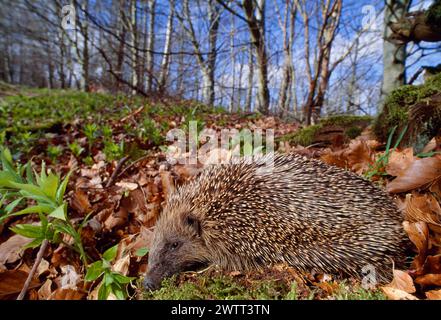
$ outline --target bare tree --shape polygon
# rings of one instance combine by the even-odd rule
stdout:
[[[405,83],[405,72],[406,50],[406,45],[401,43],[397,44],[387,40],[392,36],[393,32],[390,26],[393,23],[404,17],[407,12],[408,12],[411,1],[409,0],[385,0],[384,27],[383,61],[383,80],[381,93],[382,95],[382,100],[397,87]]]
[[[174,0],[170,0],[170,11],[168,17],[166,31],[164,47],[162,60],[159,78],[159,92],[163,92],[165,87],[166,82],[169,74],[170,60],[171,43],[173,27],[173,22],[175,13],[175,9]],[[149,72],[153,72],[150,69]],[[151,79],[151,74],[150,77]]]
[[[255,48],[258,72],[257,71],[258,81],[258,91],[259,111],[267,115],[269,112],[270,95],[268,85],[268,59],[265,41],[265,0],[245,0],[241,3],[246,17],[246,20],[250,33],[253,44]]]
[[[156,6],[156,0],[148,0],[147,3],[148,3],[149,25],[148,31],[147,46],[146,58],[147,72],[146,89],[148,92],[152,91],[153,79],[154,53],[153,55],[155,43],[155,24],[156,14],[155,10]],[[171,30],[173,17],[169,17],[169,21],[167,25],[167,29],[166,42],[170,38],[169,34],[169,24]],[[172,13],[174,9],[174,1],[170,0],[170,13]],[[163,72],[164,68],[161,68],[161,72]],[[168,54],[170,50],[168,50],[167,53]],[[163,46],[166,48],[168,46]]]
[[[130,41],[131,63],[131,71],[132,75],[131,80],[132,88],[132,94],[136,94],[137,92],[136,88],[138,87],[138,75],[137,71],[138,63],[138,56],[137,47],[138,43],[137,20],[137,9],[136,0],[131,0],[130,7],[130,17],[131,21],[130,26]]]
[[[215,0],[210,0],[206,3],[208,20],[208,53],[205,57],[202,50],[201,45],[197,37],[192,18],[189,5],[189,0],[183,0],[183,10],[182,14],[177,14],[177,15],[182,27],[186,32],[192,45],[196,59],[201,70],[203,83],[202,93],[204,102],[209,105],[213,105],[215,97],[214,86],[214,76],[217,52],[216,46],[219,26],[220,18],[220,8]]]

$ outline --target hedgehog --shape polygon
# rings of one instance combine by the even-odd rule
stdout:
[[[402,227],[403,217],[391,197],[369,181],[349,171],[298,155],[273,153],[264,156],[244,157],[238,161],[208,166],[193,180],[176,189],[168,198],[156,224],[148,259],[148,269],[144,279],[144,286],[152,291],[159,287],[163,279],[184,271],[196,270],[209,265],[216,265],[227,271],[247,271],[279,264],[286,264],[302,272],[315,272],[362,278],[369,269],[379,284],[389,281],[393,264],[397,266],[404,263],[406,237]]]

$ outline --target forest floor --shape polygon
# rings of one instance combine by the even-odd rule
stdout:
[[[343,137],[310,147],[299,146],[293,137],[299,133],[299,126],[274,117],[267,117],[257,114],[228,114],[220,108],[209,108],[192,101],[150,100],[133,97],[59,90],[29,89],[0,84],[0,145],[6,146],[10,152],[3,151],[0,175],[0,195],[10,176],[18,182],[8,184],[18,192],[7,193],[5,200],[0,199],[0,299],[15,299],[21,290],[36,260],[41,259],[26,296],[30,299],[95,299],[99,298],[170,299],[441,299],[441,159],[439,141],[434,139],[421,154],[414,155],[412,148],[394,148],[394,141],[388,144],[377,142],[367,127],[356,139]],[[204,165],[170,165],[166,159],[166,133],[173,128],[188,130],[189,121],[196,121],[198,128],[274,129],[277,152],[297,152],[353,171],[373,181],[393,195],[406,216],[404,227],[414,245],[415,256],[409,270],[393,270],[394,280],[388,285],[367,290],[355,279],[339,280],[324,274],[301,274],[286,266],[274,266],[268,270],[249,273],[226,273],[216,269],[185,273],[164,281],[162,288],[154,292],[143,292],[140,277],[145,271],[153,227],[165,198],[175,187],[191,179]],[[53,203],[61,205],[52,211],[41,205],[37,210],[19,211],[40,204],[40,194],[53,194]],[[46,174],[46,168],[62,177],[70,174],[65,193],[61,180]],[[46,240],[50,242],[39,258],[39,248]],[[34,174],[22,165],[31,160]]]

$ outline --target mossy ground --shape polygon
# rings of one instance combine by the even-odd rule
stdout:
[[[441,93],[441,73],[430,77],[423,85],[405,85],[396,89],[386,98],[383,109],[374,122],[373,129],[376,136],[383,141],[387,140],[391,128],[397,126],[393,139],[395,140],[407,126],[409,129],[402,141],[402,145],[411,145],[415,144],[415,137],[419,137],[427,135],[426,139],[421,144],[429,141],[434,131],[437,131],[441,122],[441,111],[436,112],[431,111],[427,121],[424,123],[417,123],[419,119],[415,119],[411,124],[410,115],[410,111],[411,107],[423,102],[427,103],[430,98],[435,95]],[[434,126],[426,126],[429,122],[435,124],[436,128],[431,128]],[[413,145],[418,150],[420,146]],[[436,108],[441,109],[441,105]]]
[[[187,273],[164,280],[160,289],[153,292],[144,292],[140,295],[139,299],[170,300],[178,300],[182,299],[191,300],[207,299],[216,300],[252,300],[256,299],[271,300],[307,300],[320,299],[343,300],[384,300],[386,296],[379,290],[364,290],[359,283],[346,280],[316,283],[306,280],[289,268],[271,268],[266,270],[245,274],[225,273],[218,270],[211,270],[200,273]]]
[[[346,137],[352,139],[356,137],[361,134],[363,128],[367,126],[373,119],[372,117],[368,116],[340,115],[337,115],[321,119],[318,124],[305,127],[292,134],[289,134],[281,138],[282,141],[288,141],[296,145],[308,146],[314,143],[314,140],[321,131],[327,128],[332,127],[340,127],[344,133]]]
[[[101,93],[87,93],[74,90],[56,90],[29,88],[0,83],[0,145],[6,145],[18,157],[23,154],[31,154],[40,147],[38,142],[43,140],[48,141],[43,148],[51,148],[50,143],[52,132],[60,134],[75,131],[80,132],[80,136],[86,133],[88,125],[95,126],[93,134],[95,138],[89,139],[92,145],[103,144],[103,149],[116,151],[120,142],[106,139],[105,131],[110,128],[113,132],[108,133],[108,137],[117,136],[121,133],[130,141],[136,140],[138,147],[142,149],[148,149],[154,146],[160,147],[165,141],[166,134],[172,122],[183,129],[187,128],[189,121],[197,121],[199,130],[203,128],[206,115],[222,115],[224,110],[219,107],[208,107],[197,102],[187,101],[153,102],[138,96],[116,95]],[[124,123],[118,123],[121,119],[135,112],[142,106],[142,112]],[[131,152],[132,146],[126,144],[124,152]],[[65,146],[68,150],[68,145],[76,141],[68,141]]]

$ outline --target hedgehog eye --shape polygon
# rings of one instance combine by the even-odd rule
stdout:
[[[171,250],[176,250],[174,249],[178,248],[179,244],[179,242],[173,242],[171,245]]]

